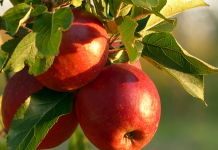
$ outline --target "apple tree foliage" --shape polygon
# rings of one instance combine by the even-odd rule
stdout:
[[[42,0],[10,0],[14,6],[6,11],[0,18],[0,29],[5,30],[13,39],[6,41],[0,48],[0,73],[17,72],[23,69],[26,63],[29,65],[29,72],[38,75],[46,71],[52,65],[54,58],[58,53],[62,35],[62,31],[68,30],[73,21],[74,17],[69,7],[79,7],[96,15],[103,23],[108,33],[108,37],[110,41],[111,46],[115,40],[121,42],[121,47],[114,50],[121,50],[126,49],[129,57],[125,57],[126,61],[130,61],[132,64],[142,57],[151,63],[156,67],[166,72],[178,81],[185,90],[194,97],[198,98],[206,105],[204,98],[204,75],[218,73],[218,68],[214,67],[190,54],[178,43],[171,32],[176,28],[177,20],[173,16],[184,11],[194,8],[204,6],[209,6],[202,0],[113,0]],[[47,132],[57,120],[62,115],[70,113],[71,109],[69,104],[72,98],[72,94],[53,91],[45,88],[40,91],[32,95],[19,109],[14,118],[7,138],[8,148],[13,150],[18,149],[35,149],[40,142],[39,139],[45,136]],[[76,131],[77,137],[73,136],[70,143],[70,147],[73,147],[83,138],[80,131]],[[41,124],[46,124],[46,129],[39,128]],[[123,58],[118,52],[119,56],[114,57],[118,60]],[[58,110],[54,115],[50,113],[53,110]],[[36,114],[36,110],[41,113],[40,117]],[[0,5],[4,5],[4,1],[0,0]],[[32,120],[27,119],[31,113]],[[46,103],[52,99],[48,107]],[[82,145],[80,149],[86,149]],[[36,105],[40,101],[41,105]],[[27,107],[33,109],[26,109]],[[61,108],[68,108],[64,110]],[[18,126],[23,128],[17,128]]]

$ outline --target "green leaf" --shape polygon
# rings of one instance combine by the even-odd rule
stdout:
[[[28,72],[30,73],[28,74],[32,74],[36,76],[37,75],[41,74],[49,69],[52,64],[53,64],[54,60],[55,57],[53,56],[49,56],[45,57],[41,57],[37,58],[34,64],[30,67]],[[31,60],[30,63],[29,63],[27,59],[26,63],[28,64],[31,64]]]
[[[150,6],[154,7],[155,5],[156,7],[159,2],[160,1],[162,0],[147,0],[147,2]]]
[[[129,61],[129,58],[127,52],[124,50],[119,50],[118,52],[114,53],[108,55],[108,62],[109,60],[108,64],[114,64],[121,63],[125,63]]]
[[[133,1],[131,0],[119,0],[120,2],[124,2],[125,3],[134,5]],[[113,0],[115,1],[117,0]]]
[[[9,54],[10,57],[13,53],[15,49],[19,43],[22,39],[20,37],[16,37],[18,38],[11,39],[4,43],[1,47],[1,49],[5,52]]]
[[[68,150],[90,150],[92,149],[91,144],[82,131],[82,129],[78,126],[74,133],[70,139],[69,143],[69,147]]]
[[[157,11],[159,11],[166,5],[167,1],[168,0],[159,0],[159,2],[153,9]]]
[[[177,24],[177,18],[175,18],[171,20],[175,20],[174,23],[174,24],[169,23],[168,21],[164,20],[153,27],[147,30],[148,31],[163,32],[171,32],[176,28]]]
[[[59,48],[61,40],[62,35],[62,31],[66,31],[71,25],[73,20],[73,16],[71,10],[68,8],[62,8],[58,10],[53,14],[46,12],[36,18],[33,27],[33,31],[37,33],[36,38],[36,46],[39,52],[45,56],[50,56],[57,55],[59,51]]]
[[[143,55],[152,59],[167,68],[173,69],[182,72],[192,74],[201,75],[205,75],[209,74],[218,73],[218,68],[214,67],[199,59],[191,55],[180,46],[176,41],[172,35],[172,34],[166,32],[163,32],[159,33],[152,33],[144,37],[142,41],[144,44],[144,48],[142,54]]]
[[[23,1],[21,0],[10,0],[10,1],[12,4],[14,6],[20,3],[23,3],[19,1]]]
[[[129,18],[126,18],[121,22],[122,21],[117,19],[116,21],[118,25],[118,29],[120,33],[122,41],[122,42],[124,45],[128,53],[129,59],[131,63],[131,64],[138,60],[140,56],[140,51],[139,53],[138,48],[135,44],[135,39],[134,35],[137,25],[138,25],[137,22]]]
[[[152,13],[150,12],[152,11],[143,8],[141,7],[133,6],[132,9],[131,14],[131,18],[137,21],[140,20],[144,19],[145,18]],[[144,27],[146,25],[145,23]]]
[[[115,16],[115,18],[119,16],[119,10],[118,12],[119,8],[123,5],[122,4],[120,1],[114,0],[107,0],[109,1],[110,13],[111,13],[114,18]]]
[[[123,2],[119,12],[118,16],[124,16],[128,15],[128,14],[131,10],[133,6],[134,5],[124,3]]]
[[[168,19],[162,14],[158,11],[154,10],[151,11],[151,12],[158,17],[163,19],[167,21],[168,22],[173,25],[175,20],[169,19]]]
[[[167,2],[165,6],[161,9],[160,13],[167,18],[168,18],[177,14],[193,8],[204,6],[209,6],[202,0],[191,0],[187,1],[183,0],[167,0]],[[146,34],[146,30],[154,26],[163,20],[163,18],[161,18],[153,14],[152,14],[145,28],[141,32],[141,33],[144,37]],[[158,12],[159,10],[163,5],[161,7],[155,10],[154,8],[154,10]]]
[[[149,3],[148,4],[147,0],[132,0],[132,1],[135,6],[142,7],[146,9],[150,9],[148,10],[152,9],[149,7],[151,7]]]
[[[38,92],[32,95],[23,103],[16,113],[12,121],[8,135],[7,139],[8,141],[8,148],[14,150],[32,150],[36,148],[52,126],[56,123],[59,117],[65,114],[69,114],[72,109],[72,99],[73,93],[67,93],[54,91],[44,88]]]
[[[0,0],[0,5],[3,6],[3,0]]]
[[[0,73],[1,71],[4,66],[4,65],[6,62],[8,58],[8,53],[4,52],[0,47]]]
[[[31,32],[21,40],[21,41],[17,46],[8,62],[3,70],[5,72],[17,72],[23,69],[25,65],[25,63],[29,65],[30,67],[31,74],[38,75],[46,71],[52,64],[55,56],[45,57],[39,53],[35,43],[36,43],[36,37],[37,33],[33,32]],[[47,65],[42,65],[42,64],[46,64]]]
[[[17,32],[19,28],[22,24],[23,23],[29,18],[32,8],[27,4],[23,3],[19,4],[11,8],[8,11],[7,10],[3,16],[4,21],[5,19],[7,31],[13,36],[14,36],[16,32]]]
[[[72,0],[72,4],[76,7],[77,7],[81,6],[82,2],[82,0]]]
[[[181,85],[188,93],[194,97],[198,98],[207,106],[206,102],[204,100],[204,79],[203,75],[190,74],[182,72],[172,69],[163,67],[163,69],[178,81]]]
[[[134,5],[138,7],[143,7],[143,8],[151,10],[151,7],[153,7],[157,5],[159,0],[118,0],[125,3]]]
[[[135,8],[134,7],[131,14],[131,18],[133,18],[135,20],[139,20],[144,18],[151,14],[153,14],[163,19],[172,24],[174,24],[174,20],[168,19],[158,11],[154,9],[148,8],[144,8],[143,6],[143,8],[139,5],[140,6],[136,5]]]
[[[145,18],[137,21],[138,25],[136,29],[136,32],[139,32],[144,29],[150,17],[151,16],[148,16]]]
[[[107,17],[108,13],[108,8],[109,7],[105,6],[109,4],[104,1],[106,0],[93,0],[94,6],[96,13],[97,14],[101,17],[103,18]]]
[[[25,3],[28,4],[37,5],[41,5],[42,4],[41,0],[25,0]]]
[[[153,65],[159,69],[164,70],[175,79],[179,82],[182,87],[191,95],[194,97],[198,98],[207,106],[206,102],[204,100],[204,77],[203,75],[199,75],[187,73],[181,72],[174,69],[169,68],[165,67],[158,63],[154,60],[145,56],[146,55],[142,55],[142,57],[148,61]]]
[[[3,70],[5,72],[17,72],[23,69],[25,65],[24,64],[24,63],[27,59],[31,65],[35,63],[35,59],[38,52],[37,53],[37,48],[35,46],[35,41],[36,33],[31,32],[21,40],[21,41],[17,46],[8,62]]]
[[[22,39],[18,38],[14,38],[14,39],[9,40],[2,45],[0,49],[0,71],[2,70],[5,64],[12,54],[14,50],[20,41]]]
[[[32,11],[30,15],[32,17],[37,16],[44,13],[46,10],[47,12],[47,7],[45,6],[40,5],[36,7],[35,10]]]

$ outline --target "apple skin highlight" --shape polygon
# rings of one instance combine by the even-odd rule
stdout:
[[[104,27],[101,21],[97,17],[90,13],[84,10],[77,8],[71,8],[72,12],[74,16],[73,22],[70,28],[66,31],[62,31],[62,40],[59,49],[59,54],[56,56],[52,65],[47,71],[34,77],[39,81],[45,86],[53,90],[67,92],[76,90],[87,84],[95,79],[99,74],[103,68],[107,60],[109,46],[107,32]]]
[[[161,112],[161,106],[158,92],[155,86],[149,77],[141,70],[129,64],[114,64],[104,68],[98,77],[92,82],[79,90],[76,101],[76,111],[80,125],[86,136],[98,149],[105,150],[139,150],[150,142],[156,131],[159,123]]]

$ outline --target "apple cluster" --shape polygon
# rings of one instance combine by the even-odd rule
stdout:
[[[69,138],[73,134],[79,123],[87,139],[98,148],[102,150],[139,150],[150,142],[156,131],[159,123],[161,111],[160,101],[157,89],[151,80],[141,69],[140,62],[137,62],[137,67],[128,63],[122,63],[105,66],[108,57],[109,49],[109,44],[107,32],[102,23],[96,16],[82,9],[73,8],[74,20],[70,28],[66,31],[62,32],[62,39],[59,50],[59,54],[55,58],[53,65],[45,72],[37,76],[29,75],[27,66],[22,70],[14,75],[9,81],[4,91],[2,103],[2,109],[3,123],[8,131],[11,124],[15,113],[21,105],[29,96],[45,87],[57,91],[74,93],[72,109],[71,113],[66,115],[61,116],[49,131],[36,149],[49,149],[58,146]]]

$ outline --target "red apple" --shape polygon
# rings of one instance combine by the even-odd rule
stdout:
[[[103,68],[106,62],[109,48],[108,38],[107,33],[101,21],[94,15],[84,10],[76,8],[73,8],[72,10],[74,17],[73,22],[70,28],[66,31],[62,32],[62,40],[59,49],[59,54],[56,56],[52,66],[47,71],[39,75],[35,78],[48,88],[58,91],[72,91],[78,89],[83,86],[87,84],[96,78],[99,74]]]
[[[157,89],[149,77],[141,70],[131,65],[122,63],[124,64],[116,64],[105,67],[97,78],[92,82],[79,90],[76,101],[76,111],[80,125],[86,136],[96,147],[102,150],[139,150],[150,142],[156,131],[160,120],[161,108],[159,96]]]
[[[7,84],[3,94],[1,109],[2,109],[2,116],[4,125],[7,130],[9,130],[9,128],[12,122],[14,115],[19,107],[20,107],[22,103],[24,103],[27,98],[34,93],[35,93],[43,88],[43,85],[32,76],[28,74],[28,69],[26,66],[24,69],[17,73],[11,78]],[[72,112],[69,114],[61,116],[51,129],[50,129],[48,133],[37,148],[38,149],[49,149],[55,147],[59,145],[65,141],[72,135],[76,128],[78,124],[78,120],[76,114],[74,105],[73,103]]]

